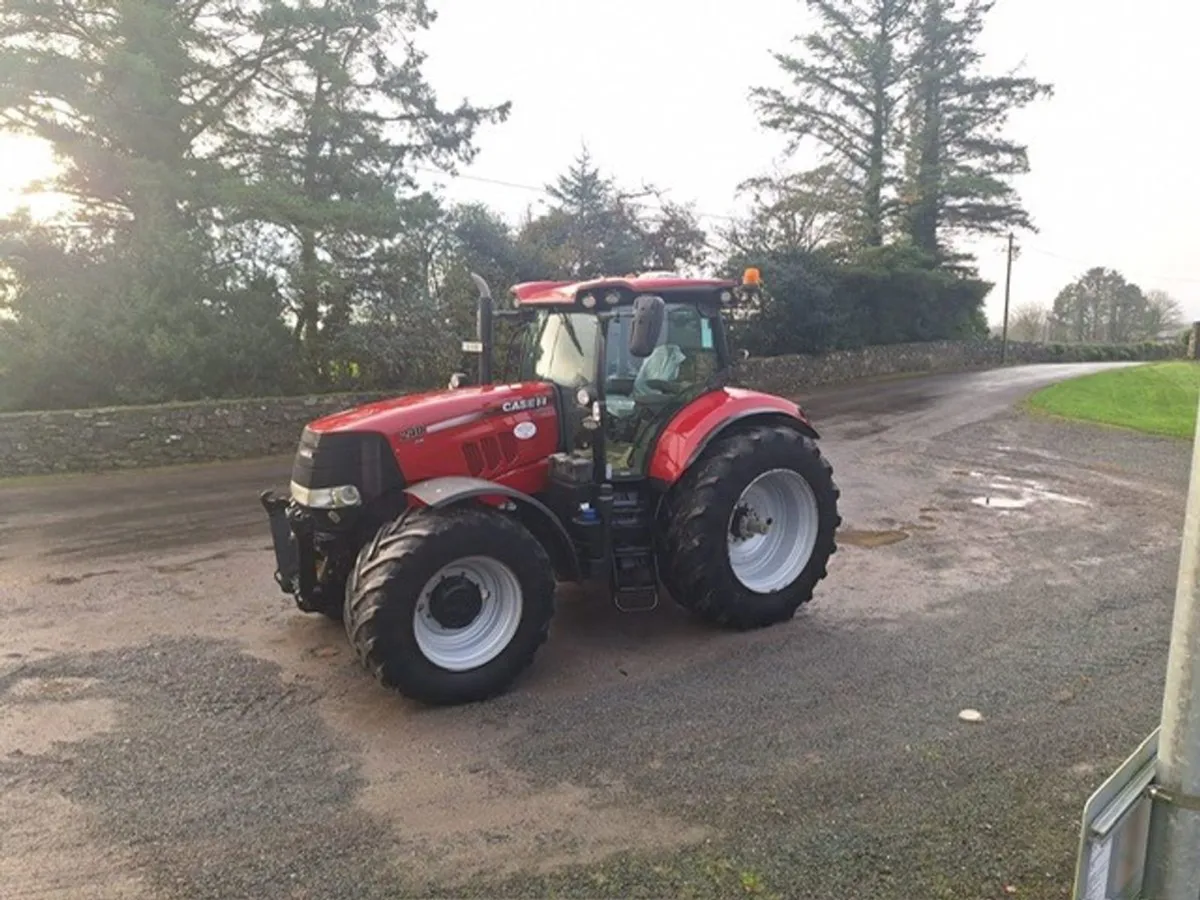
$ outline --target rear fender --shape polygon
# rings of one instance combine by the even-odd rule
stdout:
[[[404,492],[419,505],[434,509],[475,502],[503,506],[511,503],[521,521],[543,545],[550,556],[560,581],[575,581],[579,579],[579,565],[573,541],[560,520],[547,506],[535,498],[516,489],[484,479],[461,476],[449,476],[429,479],[407,487]]]
[[[671,487],[690,468],[714,440],[733,431],[757,424],[776,424],[790,427],[815,440],[821,437],[798,405],[777,396],[742,389],[726,388],[700,397],[678,413],[660,435],[652,457],[648,473],[651,480],[664,487]]]

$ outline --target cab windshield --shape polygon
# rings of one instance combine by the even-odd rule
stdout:
[[[712,320],[693,304],[667,304],[666,321],[655,350],[643,360],[628,353],[628,335],[633,312],[628,308],[620,309],[607,321],[606,342],[605,392],[614,411],[632,404],[635,397],[669,394],[689,393],[691,388],[705,385],[718,368]],[[593,313],[551,311],[540,313],[532,331],[532,346],[524,361],[522,378],[548,381],[570,390],[594,386],[597,373],[597,332],[601,319]]]

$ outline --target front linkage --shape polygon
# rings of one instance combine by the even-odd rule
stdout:
[[[336,619],[341,617],[345,584],[353,558],[351,534],[353,523],[346,523],[342,532],[326,532],[327,523],[318,528],[313,510],[297,505],[291,497],[268,490],[260,493],[260,501],[268,516],[276,562],[275,580],[283,592],[292,596],[301,611],[320,613]]]

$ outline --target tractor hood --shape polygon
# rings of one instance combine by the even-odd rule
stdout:
[[[536,382],[532,383],[476,386],[414,394],[378,401],[323,417],[309,424],[308,429],[316,433],[372,432],[392,437],[413,429],[443,429],[477,420],[489,415],[514,413],[548,404],[553,390],[549,384]]]

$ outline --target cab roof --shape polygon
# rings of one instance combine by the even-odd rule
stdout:
[[[645,275],[617,278],[604,278],[580,282],[558,281],[525,282],[514,286],[511,290],[520,306],[550,306],[577,305],[579,299],[588,294],[595,294],[598,302],[604,295],[615,292],[621,295],[621,303],[631,302],[636,295],[648,293],[706,293],[723,290],[732,290],[739,286],[739,282],[722,279],[691,279],[663,273],[654,273]]]

